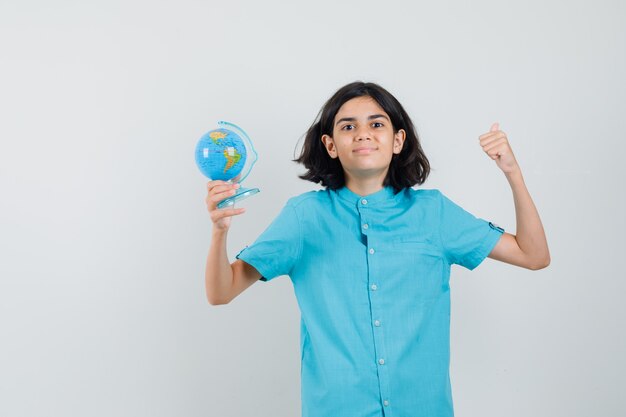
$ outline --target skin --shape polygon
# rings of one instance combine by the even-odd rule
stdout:
[[[324,135],[320,138],[331,158],[338,158],[344,170],[347,187],[356,194],[364,196],[381,190],[393,155],[401,152],[407,133],[401,129],[395,132],[386,112],[371,97],[358,97],[344,103],[335,117],[332,136]],[[485,153],[505,175],[512,189],[516,213],[517,234],[504,233],[488,256],[493,259],[514,265],[534,270],[545,268],[550,262],[548,246],[540,218],[524,182],[521,170],[516,160],[505,133],[499,129],[499,123],[494,123],[488,132],[479,136],[479,144]],[[231,222],[231,217],[244,214],[245,208],[216,209],[218,202],[234,194],[239,185],[220,181],[208,181],[206,203],[213,224],[211,244],[207,258],[205,277],[207,299],[211,305],[227,304],[262,276],[254,267],[240,260],[230,264],[226,250],[226,238]]]
[[[513,235],[505,232],[492,251],[488,256],[493,259],[514,265],[534,270],[542,269],[548,266],[550,262],[550,255],[544,230],[537,210],[525,184],[520,167],[514,155],[506,134],[499,127],[499,123],[493,123],[489,131],[479,136],[479,143],[486,155],[496,162],[497,167],[503,172],[512,189],[516,214],[516,224],[517,234]]]
[[[367,195],[383,189],[383,182],[387,174],[392,155],[401,153],[406,136],[405,130],[401,129],[394,133],[392,124],[386,112],[371,97],[358,97],[343,104],[336,115],[333,124],[333,136],[323,135],[321,139],[330,157],[339,159],[344,170],[347,188],[359,195]],[[343,120],[347,118],[354,120]]]

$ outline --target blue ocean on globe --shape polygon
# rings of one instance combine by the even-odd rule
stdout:
[[[234,178],[242,172],[246,161],[246,150],[245,145],[241,137],[233,131],[224,128],[220,128],[208,132],[201,137],[196,147],[195,157],[197,166],[204,175],[212,180],[222,180],[227,181]]]

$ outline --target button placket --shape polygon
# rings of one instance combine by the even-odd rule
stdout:
[[[357,210],[359,214],[359,217],[361,233],[367,236],[371,224],[370,223],[368,213],[368,209],[366,199],[361,199],[357,204]],[[365,201],[365,203],[362,202]]]
[[[371,223],[368,218],[368,216],[361,213],[360,219],[361,229],[361,233],[367,236],[368,236],[371,231]]]
[[[378,383],[380,396],[386,408],[389,404],[389,378],[387,362],[388,361],[384,338],[384,326],[382,326],[382,311],[380,307],[381,285],[380,276],[384,276],[384,268],[379,265],[378,242],[375,231],[372,227],[372,215],[371,210],[373,209],[366,198],[361,198],[357,204],[359,215],[361,233],[366,236],[367,278],[370,295],[370,323],[373,323],[375,362],[378,369]]]

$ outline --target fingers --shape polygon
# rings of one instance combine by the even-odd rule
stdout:
[[[508,140],[505,132],[499,130],[499,123],[496,122],[492,124],[489,132],[479,136],[479,142],[484,152],[492,159],[497,159],[507,151],[508,145]]]
[[[212,210],[210,213],[211,220],[215,223],[222,219],[229,217],[236,216],[244,213],[246,208],[228,208],[226,209],[220,209]]]
[[[506,145],[500,144],[498,144],[498,145],[483,149],[486,154],[492,159],[497,159],[506,153],[507,151]]]
[[[218,203],[226,198],[230,197],[236,194],[236,190],[229,187],[229,188],[225,189],[221,191],[210,192],[206,200],[208,202],[213,202],[217,204]]]
[[[491,141],[484,145],[482,145],[482,147],[485,152],[489,152],[494,149],[500,148],[507,142],[506,138],[498,138],[492,141]]]
[[[479,141],[481,146],[489,145],[491,143],[500,139],[505,139],[506,141],[506,133],[502,131],[497,131],[493,132],[490,132],[479,136]]]
[[[496,138],[496,139],[489,142],[485,145],[482,145],[482,149],[491,159],[495,160],[507,154],[511,151],[509,143],[505,135],[505,137]]]
[[[506,172],[513,172],[518,166],[516,162],[509,142],[506,133],[500,130],[499,123],[496,122],[491,125],[490,131],[479,136],[479,141],[483,150],[491,159],[496,161],[501,168]]]
[[[224,219],[242,214],[245,212],[245,208],[238,208],[230,207],[218,209],[217,206],[219,202],[236,194],[238,188],[240,188],[240,184],[216,180],[207,183],[208,194],[205,200],[212,222],[217,225],[220,224],[229,224],[224,222]]]
[[[240,184],[235,184],[220,180],[212,180],[214,181],[209,181],[207,184],[207,191],[209,192],[215,188],[218,187],[226,187],[230,186],[239,185]]]
[[[240,184],[233,184],[223,181],[219,181],[211,181],[207,184],[208,194],[205,200],[209,209],[210,210],[214,209],[219,202],[235,194],[236,193],[236,189],[240,188]]]
[[[495,135],[499,134],[503,134],[505,133],[501,131],[499,127],[499,122],[493,122],[491,126],[489,132],[486,133],[479,136],[479,140],[482,142],[483,139],[487,139]]]

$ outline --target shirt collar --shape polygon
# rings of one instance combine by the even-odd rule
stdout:
[[[374,203],[391,200],[396,196],[395,191],[393,187],[389,186],[385,186],[380,190],[374,193],[365,196],[361,196],[355,193],[345,186],[342,187],[335,191],[341,198],[352,203],[359,204],[367,204]]]

